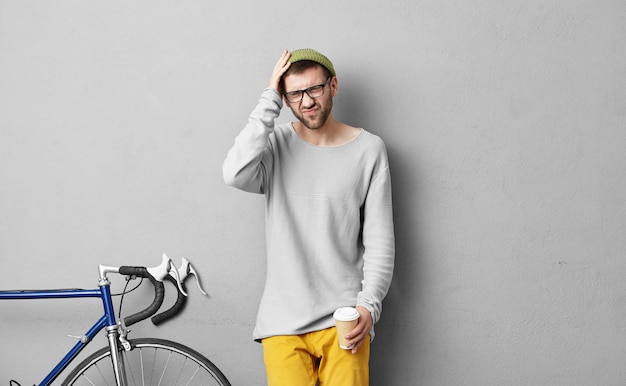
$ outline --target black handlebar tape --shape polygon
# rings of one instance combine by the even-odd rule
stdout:
[[[152,304],[142,311],[124,318],[124,322],[126,326],[130,326],[155,314],[162,305],[164,297],[164,286],[162,282],[158,281],[149,273],[145,267],[134,267],[124,266],[119,269],[119,274],[142,277],[149,279],[154,286],[155,294]]]
[[[176,289],[178,294],[177,299],[174,305],[169,309],[161,313],[156,315],[151,318],[152,323],[156,326],[174,317],[181,312],[186,304],[187,297],[182,293],[178,287],[176,280],[170,276],[167,276],[166,279],[172,283]],[[186,290],[183,283],[181,286]]]

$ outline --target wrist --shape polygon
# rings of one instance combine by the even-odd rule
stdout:
[[[360,315],[366,315],[372,318],[372,311],[370,311],[367,307],[360,305],[356,306],[356,308]]]

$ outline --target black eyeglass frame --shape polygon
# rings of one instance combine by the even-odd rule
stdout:
[[[310,98],[314,99],[318,98],[324,95],[325,86],[329,84],[332,78],[333,77],[328,77],[325,83],[317,85],[312,86],[306,89],[292,91],[284,93],[283,94],[288,103],[297,103],[301,102],[303,98],[305,92]],[[311,90],[318,88],[321,87],[321,94],[313,97],[310,93]],[[295,100],[291,100],[290,96],[293,97],[299,94],[299,99]]]

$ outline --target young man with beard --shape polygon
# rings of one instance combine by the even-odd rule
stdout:
[[[361,128],[356,128],[335,120],[332,113],[333,97],[338,93],[338,82],[334,67],[328,58],[311,48],[292,52],[284,51],[276,64],[269,82],[243,131],[237,137],[224,162],[223,173],[227,184],[245,191],[264,194],[266,198],[267,276],[253,337],[262,343],[269,386],[325,385],[330,386],[368,385],[370,344],[391,280],[395,254],[390,173],[385,146],[381,139]],[[335,309],[355,306],[360,316],[357,326],[348,334],[348,350],[339,348],[333,316]],[[274,125],[285,102],[299,121],[286,124]]]

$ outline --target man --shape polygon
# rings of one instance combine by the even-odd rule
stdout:
[[[266,200],[267,277],[253,338],[262,343],[269,386],[325,385],[332,386],[367,385],[369,381],[368,366],[373,327],[380,317],[383,301],[391,281],[395,254],[392,212],[390,174],[385,146],[380,138],[362,129],[353,127],[335,120],[332,113],[333,97],[337,94],[338,84],[334,67],[327,57],[309,48],[291,52],[285,50],[276,64],[271,78],[247,124],[228,153],[223,166],[224,178],[227,184],[246,191],[265,194]],[[347,335],[349,351],[339,348],[333,317],[334,310],[347,306],[356,307],[360,315],[357,326]],[[274,126],[284,102],[288,104],[298,121]]]

